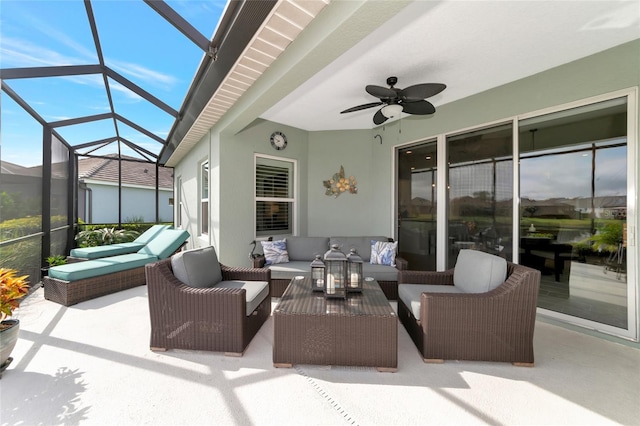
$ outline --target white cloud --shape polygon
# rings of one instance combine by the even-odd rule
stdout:
[[[166,90],[174,86],[178,80],[176,77],[161,72],[155,71],[138,64],[110,59],[105,58],[105,62],[112,68],[120,73],[120,74],[133,76],[153,86],[160,87]]]

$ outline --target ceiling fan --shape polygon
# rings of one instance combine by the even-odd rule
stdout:
[[[402,112],[415,115],[426,115],[435,113],[435,107],[424,98],[432,97],[447,88],[445,84],[437,83],[427,83],[410,86],[404,89],[400,89],[394,87],[397,82],[397,77],[389,77],[386,81],[390,88],[373,85],[368,85],[364,88],[369,94],[380,99],[380,101],[356,106],[342,111],[341,114],[367,109],[377,106],[385,105],[374,114],[373,119],[374,124],[379,125],[391,118],[398,116]]]

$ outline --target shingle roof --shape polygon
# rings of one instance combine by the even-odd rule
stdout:
[[[78,171],[79,179],[89,179],[117,183],[118,181],[118,164],[117,155],[114,154],[108,158],[83,158],[78,160]],[[124,161],[129,157],[123,156],[122,169],[122,184],[129,184],[155,187],[155,165],[150,163],[145,163],[137,161]],[[159,167],[159,188],[173,188],[173,168]]]

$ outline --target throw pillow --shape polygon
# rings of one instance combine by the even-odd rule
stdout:
[[[261,243],[266,261],[266,265],[290,262],[289,261],[288,253],[286,243],[286,239],[281,240],[273,241],[261,241]]]
[[[377,241],[371,240],[371,257],[370,264],[377,264],[393,266],[395,267],[395,260],[396,256],[397,242],[389,242]]]

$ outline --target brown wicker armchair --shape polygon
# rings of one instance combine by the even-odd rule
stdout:
[[[446,359],[457,360],[475,360],[511,362],[515,365],[530,366],[534,365],[533,340],[538,292],[540,281],[540,272],[531,268],[506,262],[506,281],[486,293],[447,292],[453,290],[454,269],[442,272],[420,271],[401,271],[398,283],[428,284],[436,291],[419,293],[419,305],[408,306],[403,300],[402,290],[417,291],[401,284],[398,302],[398,316],[426,362],[442,362]],[[419,320],[414,314],[419,308]]]
[[[145,270],[147,282],[151,324],[151,333],[150,346],[152,350],[185,349],[196,350],[219,351],[231,356],[241,356],[250,342],[271,314],[271,299],[267,296],[249,316],[246,311],[246,290],[234,288],[198,288],[185,285],[174,276],[169,258],[146,266]],[[269,269],[233,268],[221,265],[223,280],[264,281],[269,283],[270,273]]]

